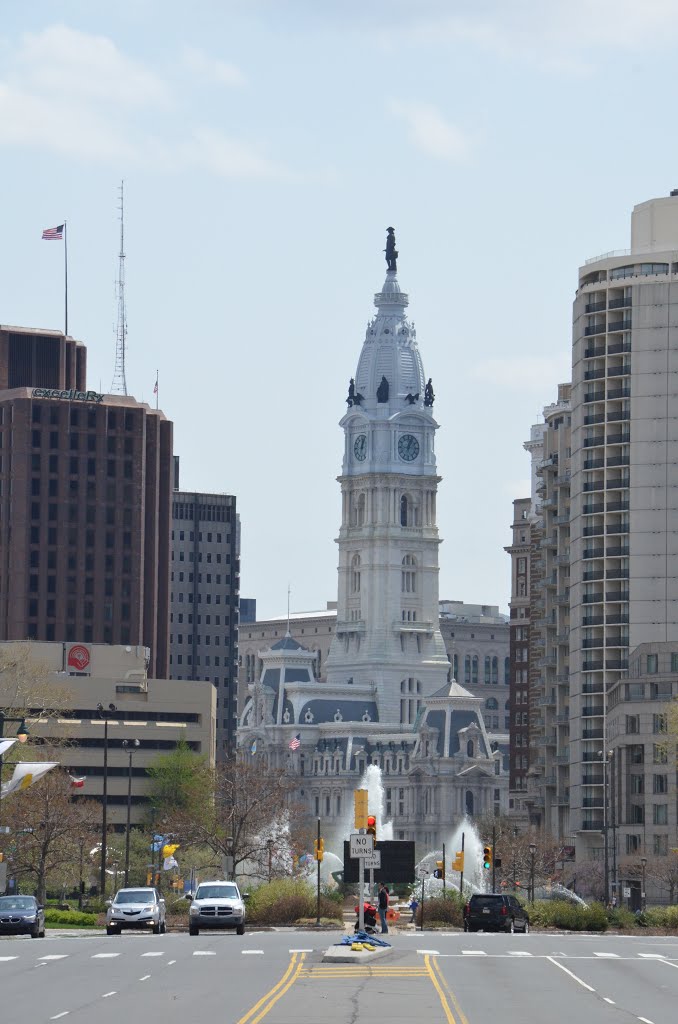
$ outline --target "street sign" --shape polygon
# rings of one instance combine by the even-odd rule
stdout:
[[[354,833],[350,835],[350,854],[351,858],[361,858],[372,855],[373,851],[373,836],[368,834],[358,834]]]
[[[623,890],[623,897],[627,899],[631,897],[631,888],[629,887],[624,887]]]
[[[381,869],[381,852],[378,850],[373,850],[369,855],[362,858],[364,867],[368,869]]]

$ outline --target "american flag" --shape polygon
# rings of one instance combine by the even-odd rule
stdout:
[[[158,393],[158,379],[156,376],[156,381],[154,386],[153,393],[154,395]]]
[[[289,743],[289,748],[293,751],[299,748],[300,744],[300,734],[297,734]]]
[[[63,240],[64,224],[52,228],[44,229],[42,235],[42,240]]]

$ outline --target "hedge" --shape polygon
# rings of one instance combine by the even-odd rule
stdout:
[[[573,931],[606,931],[609,924],[608,916],[602,904],[594,903],[587,907],[572,904],[566,901],[541,900],[535,902],[527,907],[531,925],[539,927],[553,927]]]
[[[316,918],[316,890],[306,882],[293,879],[279,879],[263,885],[252,891],[247,904],[247,922],[254,924],[292,924],[301,919]],[[343,920],[342,907],[336,900],[321,892],[320,909],[321,918],[339,922]]]
[[[97,925],[97,918],[96,914],[69,910],[70,911],[63,911],[55,909],[46,908],[45,913],[45,923],[51,925],[67,925],[79,927],[91,927]]]

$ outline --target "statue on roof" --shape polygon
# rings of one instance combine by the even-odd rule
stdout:
[[[424,406],[429,408],[433,407],[435,397],[431,379],[430,377],[425,387]]]
[[[381,381],[377,389],[376,398],[377,396],[377,402],[381,404],[387,403],[389,398],[389,385],[388,381],[384,375],[382,375]]]
[[[350,409],[353,405],[360,406],[364,399],[364,396],[360,393],[356,391],[354,378],[351,378],[349,383],[348,394],[346,401]]]
[[[385,252],[385,256],[388,271],[397,271],[397,264],[398,252],[396,249],[395,229],[391,226],[387,228],[387,239]]]

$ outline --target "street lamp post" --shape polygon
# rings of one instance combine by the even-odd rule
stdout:
[[[646,868],[647,858],[642,856],[641,861],[642,874],[641,887],[641,911],[645,913],[646,907],[646,892],[645,888],[646,880]]]
[[[618,891],[617,868],[617,848],[616,825],[616,802],[614,749],[607,752],[610,769],[610,824],[612,835],[612,888],[613,904],[617,906],[621,905]]]
[[[535,857],[537,848],[535,843],[530,843],[529,845],[530,859],[531,857],[530,866],[530,901],[533,905],[534,901],[535,886],[534,882],[535,876]]]
[[[29,734],[29,730],[24,717],[14,717],[6,715],[4,711],[0,708],[0,740],[4,739],[4,727],[6,722],[18,723],[18,727],[16,733],[17,740],[21,743],[25,743]],[[0,786],[2,781],[3,757],[0,751]]]
[[[104,722],[103,774],[102,805],[102,829],[101,852],[100,883],[101,897],[105,899],[106,885],[107,826],[107,780],[108,758],[108,725],[110,716],[118,711],[115,704],[111,703],[105,709],[102,703],[97,703],[97,711],[99,716]]]
[[[131,809],[132,795],[132,761],[134,750],[140,746],[140,741],[137,739],[130,740],[124,739],[121,746],[128,751],[128,781],[127,804],[125,851],[124,885],[127,887],[129,883],[130,843]]]
[[[421,908],[420,929],[423,933],[424,927],[424,917],[425,895],[425,878],[429,875],[429,871],[425,869],[421,869]]]
[[[603,829],[604,851],[604,901],[607,906],[610,901],[610,881],[609,858],[609,818],[608,805],[609,801],[608,796],[609,783],[608,772],[608,761],[605,750],[598,752],[602,760],[603,774]]]
[[[270,885],[272,878],[272,855],[274,843],[273,839],[269,838],[266,842],[267,849],[268,855],[268,882]]]

